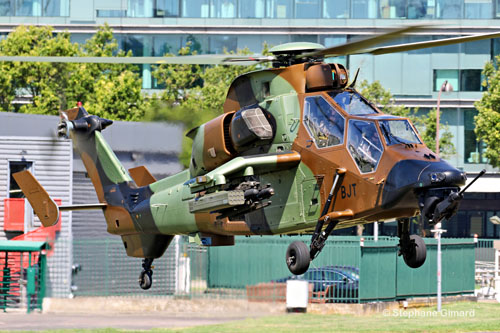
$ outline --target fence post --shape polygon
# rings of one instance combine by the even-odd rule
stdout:
[[[111,295],[109,293],[109,261],[108,263],[109,257],[109,240],[110,239],[106,238],[105,243],[106,244],[105,249],[105,264],[104,262],[105,270],[105,295],[107,296]]]

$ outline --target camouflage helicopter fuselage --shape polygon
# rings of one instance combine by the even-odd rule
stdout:
[[[442,160],[425,145],[408,120],[384,114],[347,85],[347,71],[340,65],[317,62],[298,64],[248,73],[236,79],[230,87],[222,115],[187,133],[194,140],[190,169],[161,180],[144,182],[126,172],[100,133],[108,124],[104,119],[88,115],[82,107],[66,111],[71,134],[95,188],[100,202],[107,205],[103,210],[107,223],[108,232],[122,236],[128,256],[148,258],[161,257],[174,235],[198,235],[204,245],[234,245],[234,235],[265,235],[299,233],[314,230],[333,184],[336,173],[345,169],[328,212],[338,229],[383,220],[415,216],[429,199],[437,197],[441,200],[449,193],[465,183],[465,175]],[[392,142],[391,136],[386,132],[391,120],[398,121],[409,136],[406,141]],[[248,132],[248,119],[242,119],[245,110],[260,122],[268,122],[246,137],[238,137],[238,127]],[[376,144],[362,148],[365,138],[362,129],[372,129]],[[336,134],[323,135],[319,118],[326,120]],[[355,110],[345,102],[345,98],[356,101],[365,111]],[[375,150],[375,156],[369,156],[369,149]]]

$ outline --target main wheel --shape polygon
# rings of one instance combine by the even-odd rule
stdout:
[[[410,245],[408,246],[408,250],[403,253],[403,257],[405,262],[408,266],[412,268],[416,268],[420,267],[425,263],[426,257],[426,246],[424,240],[420,236],[416,235],[410,235]]]
[[[147,290],[151,288],[152,284],[152,271],[150,270],[146,270],[148,271],[143,270],[140,275],[139,278],[139,283],[140,287],[144,290]]]
[[[308,270],[309,266],[311,260],[308,246],[304,242],[298,241],[293,241],[288,247],[286,253],[286,262],[289,269],[291,273],[295,275],[299,275],[303,274]]]

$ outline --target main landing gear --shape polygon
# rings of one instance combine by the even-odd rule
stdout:
[[[144,290],[147,290],[151,288],[152,284],[152,278],[153,270],[152,272],[153,267],[152,264],[154,259],[146,258],[143,261],[142,265],[143,269],[139,277],[139,283],[140,287]]]
[[[351,214],[353,213],[349,210],[341,212],[333,212],[329,214],[328,213],[333,196],[337,193],[340,186],[336,186],[341,184],[346,170],[342,168],[338,168],[336,173],[332,187],[323,209],[321,216],[318,221],[309,248],[304,242],[298,241],[292,242],[287,249],[286,254],[286,262],[290,272],[296,275],[304,274],[308,269],[311,261],[319,254],[324,246],[327,239],[339,221],[337,218]],[[330,214],[333,218],[323,232],[322,230],[324,224],[331,219]]]
[[[398,255],[401,256],[402,255],[405,262],[408,266],[412,268],[416,268],[420,267],[425,263],[426,257],[426,246],[423,240],[420,236],[416,235],[410,235],[409,231],[410,229],[410,220],[407,218],[397,220],[398,234],[399,239],[400,237],[399,247],[399,251]]]

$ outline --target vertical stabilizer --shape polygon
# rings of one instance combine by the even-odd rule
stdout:
[[[61,112],[62,121],[59,126],[59,134],[71,137],[73,141],[74,145],[82,160],[89,176],[95,188],[99,200],[102,204],[106,202],[104,194],[106,186],[124,183],[130,183],[132,179],[102,136],[101,131],[113,123],[111,120],[101,118],[93,115],[89,115],[83,107],[79,107]]]

